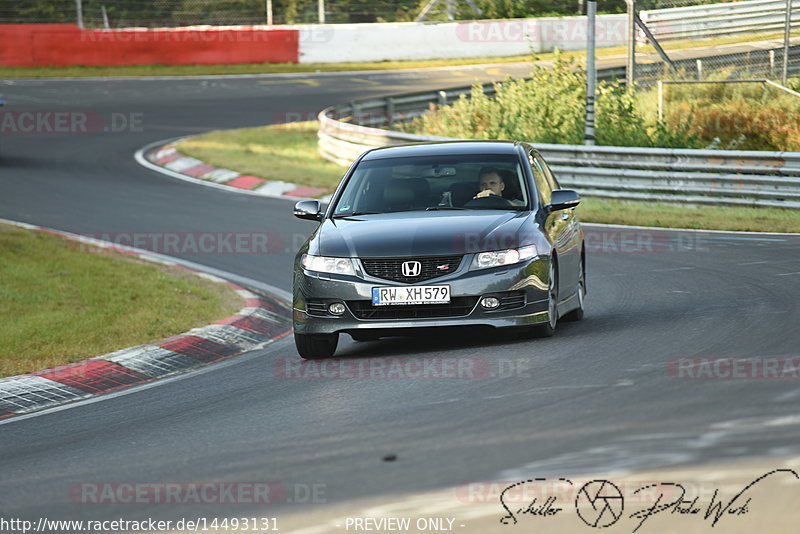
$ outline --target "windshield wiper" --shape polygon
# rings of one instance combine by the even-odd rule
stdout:
[[[433,206],[431,207],[426,208],[426,211],[451,210],[470,210],[470,208],[461,207],[447,206]]]
[[[343,214],[333,215],[333,219],[339,218],[343,218],[357,216],[365,215],[378,214],[384,213],[385,212],[371,211],[358,211],[351,213],[347,214]]]

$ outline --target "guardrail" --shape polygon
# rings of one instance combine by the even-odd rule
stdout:
[[[537,143],[536,147],[540,150],[563,186],[578,190],[582,195],[616,199],[709,204],[800,208],[800,153],[778,152],[702,150],[545,144]],[[319,151],[324,158],[346,166],[369,148],[406,143],[449,140],[453,138],[419,135],[387,130],[340,121],[330,117],[336,112],[334,107],[322,111],[319,116]]]
[[[552,167],[562,185],[576,189],[583,195],[619,199],[718,204],[800,208],[800,153],[781,152],[704,150],[570,145],[536,144]],[[364,151],[376,147],[406,143],[448,140],[452,138],[419,135],[391,130],[395,125],[405,123],[436,105],[445,105],[471,92],[471,87],[458,87],[437,91],[428,91],[355,101],[343,106],[332,106],[319,113],[319,152],[324,158],[347,166]],[[602,70],[598,76],[605,79],[624,76],[624,67]],[[484,93],[494,94],[495,84],[483,84]],[[723,61],[719,57],[705,59]]]
[[[642,11],[639,16],[659,41],[725,36],[749,33],[764,33],[784,31],[786,0],[751,0],[746,1]],[[800,0],[792,0],[791,26],[800,25]],[[637,37],[642,42],[646,41],[643,33]]]

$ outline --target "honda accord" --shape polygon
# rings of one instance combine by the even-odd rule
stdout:
[[[324,211],[316,199],[297,202],[293,215],[321,223],[296,254],[293,279],[293,321],[295,342],[299,355],[307,359],[333,356],[342,332],[362,341],[411,332],[418,328],[475,325],[523,329],[535,336],[553,336],[558,320],[578,320],[583,317],[586,288],[584,236],[574,209],[581,202],[576,191],[561,189],[546,162],[534,147],[525,143],[482,141],[460,141],[403,145],[369,150],[353,163]]]

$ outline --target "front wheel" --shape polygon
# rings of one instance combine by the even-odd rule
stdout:
[[[303,334],[299,334],[295,332],[294,337],[297,350],[300,356],[305,359],[317,359],[331,357],[335,353],[338,343],[339,334],[317,334],[313,335]]]
[[[550,261],[548,288],[548,313],[549,319],[547,323],[540,324],[533,327],[531,332],[534,337],[550,337],[554,335],[558,319],[558,311],[557,307],[558,299],[558,271],[555,256]]]

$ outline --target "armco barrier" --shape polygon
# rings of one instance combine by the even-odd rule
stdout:
[[[730,2],[653,10],[645,10],[640,13],[641,19],[659,41],[696,38],[706,38],[755,33],[783,32],[785,23],[786,0],[748,0],[739,2]],[[791,24],[795,27],[800,23],[800,0],[792,0]],[[646,37],[640,32],[638,39],[643,43]]]
[[[181,65],[259,63],[296,63],[298,59],[298,31],[289,29],[268,29],[257,27],[205,27],[158,29],[84,30],[72,25],[60,24],[22,24],[18,25],[0,25],[0,66],[27,67],[50,66],[116,66],[158,64]]]
[[[800,208],[800,153],[778,152],[703,150],[544,144],[535,144],[549,162],[561,185],[578,190],[582,195],[618,199],[711,204]],[[324,109],[319,116],[319,151],[324,158],[345,165],[349,164],[364,151],[375,147],[415,142],[450,140],[454,138],[425,136],[387,130],[353,123],[352,103],[349,116],[344,116],[347,112],[335,107]],[[380,121],[380,113],[374,113],[368,117],[373,124]],[[362,117],[366,116],[362,107],[355,103],[355,108]],[[392,100],[402,100],[401,95]]]

